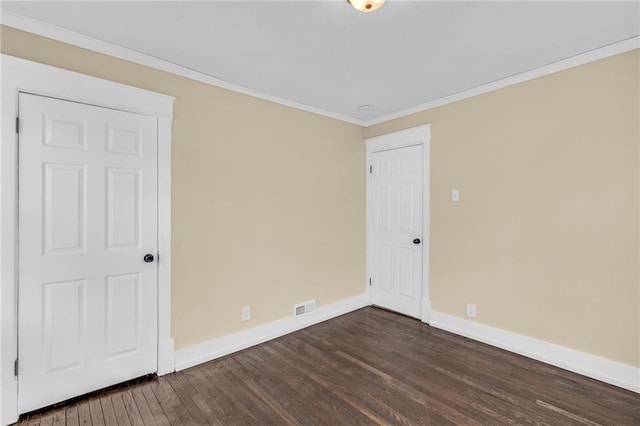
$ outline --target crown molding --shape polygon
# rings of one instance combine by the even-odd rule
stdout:
[[[634,37],[545,65],[541,67],[492,82],[379,117],[367,120],[363,120],[353,117],[303,104],[243,87],[185,67],[130,49],[97,39],[2,9],[0,16],[0,23],[7,26],[79,47],[180,76],[232,91],[289,107],[365,127],[371,126],[473,97],[599,60],[632,50],[640,48],[640,36]]]
[[[440,98],[418,105],[376,118],[364,121],[363,126],[367,127],[428,110],[487,93],[531,80],[619,54],[640,48],[640,36],[631,38],[564,59],[538,68],[508,77],[470,89]]]
[[[168,61],[163,60],[137,51],[104,41],[37,20],[6,10],[1,10],[0,23],[3,25],[96,52],[100,53],[159,70],[246,95],[300,110],[331,118],[345,122],[362,126],[364,121],[356,118],[296,102],[243,87]]]

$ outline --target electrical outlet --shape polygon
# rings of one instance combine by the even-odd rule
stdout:
[[[242,321],[246,321],[250,320],[251,316],[251,306],[244,306],[242,309]]]
[[[467,303],[466,306],[466,316],[471,318],[475,318],[476,316],[476,306],[475,304]]]

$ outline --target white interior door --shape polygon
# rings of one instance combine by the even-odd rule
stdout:
[[[421,317],[423,244],[422,240],[423,178],[423,145],[412,146],[371,153],[372,165],[370,187],[370,222],[369,231],[371,264],[371,303],[416,318]]]
[[[19,411],[23,413],[133,378],[155,372],[157,368],[157,262],[148,258],[143,260],[147,253],[157,256],[157,118],[33,95],[21,94],[19,98],[20,133],[19,138],[19,373]]]

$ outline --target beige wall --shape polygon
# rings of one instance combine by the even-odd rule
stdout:
[[[320,306],[364,292],[365,270],[364,177],[362,172],[365,156],[361,127],[249,97],[2,26],[1,48],[3,53],[175,96],[173,139],[173,331],[178,349],[230,333],[289,316],[294,303],[315,299]],[[245,305],[252,305],[252,321],[241,323],[241,308]]]
[[[479,322],[640,367],[639,221],[640,217],[639,54],[638,50],[366,129],[367,137],[432,122],[431,173],[431,292],[433,309],[463,318],[466,302],[476,302]],[[316,298],[320,305],[361,293],[364,279],[364,163],[363,128],[270,103],[4,27],[1,52],[176,96],[173,136],[174,257],[173,327],[178,349],[290,315],[292,303]],[[253,321],[241,323],[240,310],[245,304],[253,305]],[[450,189],[461,189],[461,202],[450,203]]]
[[[639,119],[639,72],[640,52],[634,51],[368,128],[367,138],[426,123],[432,123],[431,164],[431,292],[433,310],[464,318],[465,302],[476,303],[478,322],[640,367],[639,224]],[[461,201],[452,204],[449,191],[459,188]]]

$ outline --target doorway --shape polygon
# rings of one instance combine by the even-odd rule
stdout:
[[[19,117],[21,126],[19,136],[19,321],[19,411],[26,412],[154,372],[157,368],[157,118],[46,97],[22,93],[19,98]]]
[[[7,424],[15,422],[19,414],[44,403],[23,403],[22,392],[28,385],[28,359],[38,350],[24,351],[30,344],[22,340],[28,321],[35,321],[33,330],[40,330],[40,342],[33,343],[49,353],[40,364],[42,368],[68,373],[93,359],[91,354],[77,348],[95,346],[88,335],[79,332],[91,326],[88,321],[77,320],[86,311],[97,312],[103,323],[101,328],[106,356],[116,365],[118,357],[126,358],[139,352],[145,354],[131,371],[122,374],[123,380],[140,375],[137,367],[162,375],[174,371],[174,343],[171,333],[171,131],[174,97],[2,54],[2,143],[0,147],[0,188],[3,194],[0,215],[0,258],[2,327],[0,331],[0,423]],[[38,295],[40,303],[23,310],[20,304],[30,297],[20,295],[22,277],[35,276],[39,271],[23,263],[20,254],[19,237],[32,238],[40,247],[31,253],[41,257],[69,258],[91,252],[86,265],[101,263],[94,254],[91,232],[103,232],[102,249],[123,252],[144,245],[145,216],[138,223],[131,219],[136,211],[143,215],[143,173],[147,166],[135,165],[141,136],[127,121],[130,117],[152,120],[141,126],[142,134],[155,133],[155,180],[154,244],[144,254],[154,255],[154,260],[140,261],[155,271],[155,295],[145,302],[144,283],[149,270],[105,273],[101,284],[103,300],[96,307],[90,306],[89,282],[100,282],[94,276],[53,278],[64,271],[50,271]],[[29,168],[19,142],[25,138],[24,131],[31,127],[19,120],[20,106],[29,106],[27,99],[61,102],[68,106],[58,110],[48,110],[48,119],[41,115],[38,149],[62,153],[46,158],[27,175],[19,172],[18,166]],[[100,162],[89,156],[89,141],[91,113],[81,120],[66,120],[64,116],[72,106],[92,108],[114,115],[97,126],[103,132],[99,143],[102,155],[125,158],[122,163],[103,164],[103,173],[90,173]],[[89,226],[89,219],[96,221],[88,197],[95,191],[103,193],[103,226]],[[21,216],[33,202],[41,224],[31,236],[20,235],[33,227],[20,227],[19,219],[28,223],[29,218]],[[35,175],[41,178],[38,195],[29,200],[19,198],[18,183],[27,185]],[[148,308],[139,304],[154,303],[154,319],[143,311]],[[125,322],[140,317],[141,327],[126,327]],[[85,389],[91,389],[121,379],[112,377]],[[51,332],[70,329],[71,333],[43,335],[47,326]],[[54,309],[65,301],[72,301],[68,310]],[[21,317],[26,309],[37,312],[31,318]],[[96,191],[91,179],[102,180]],[[117,309],[108,310],[109,299]],[[58,386],[42,382],[39,387]],[[77,161],[86,154],[86,164]],[[124,264],[121,258],[113,263]],[[144,349],[153,346],[153,353]]]
[[[373,138],[367,140],[368,161],[367,218],[367,257],[370,303],[427,322],[430,314],[428,291],[428,262],[429,164],[428,160],[430,133],[429,125],[414,128]]]

